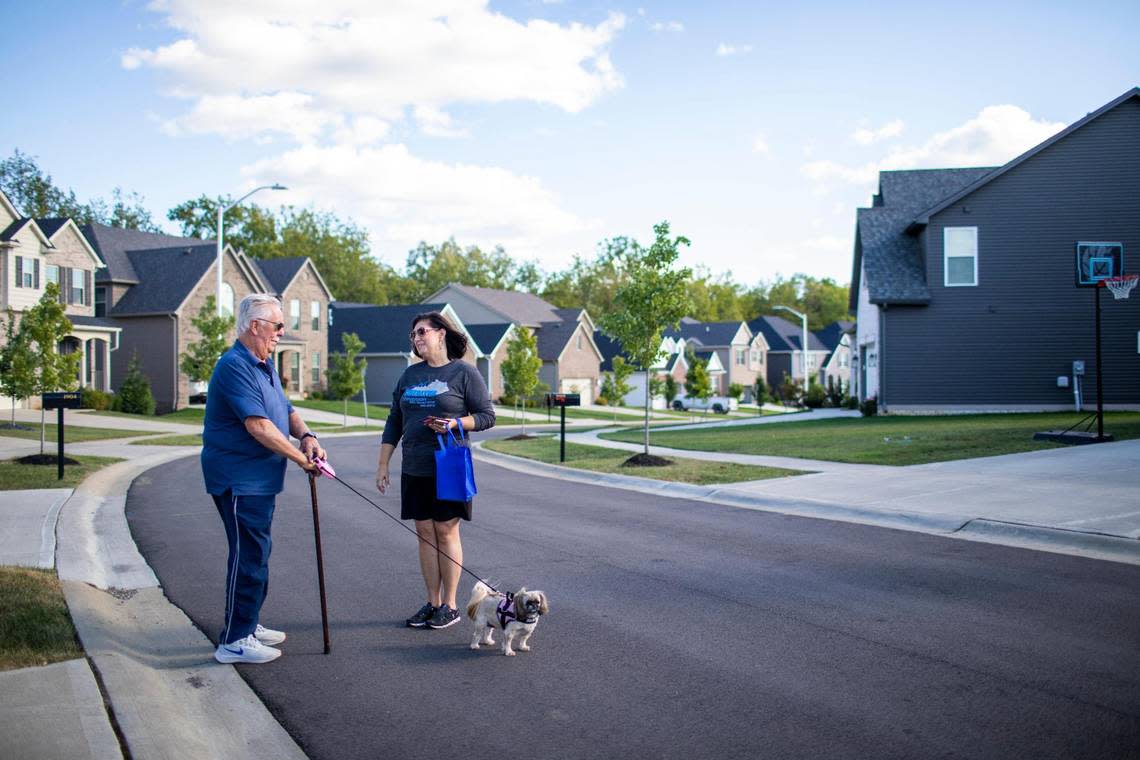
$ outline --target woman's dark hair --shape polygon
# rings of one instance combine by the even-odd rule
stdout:
[[[437,311],[432,311],[419,314],[413,318],[410,328],[414,330],[417,323],[425,321],[430,323],[433,327],[443,329],[445,333],[445,341],[448,359],[460,359],[467,353],[468,339],[466,335],[455,328],[447,318]],[[412,344],[412,351],[418,357],[422,358],[417,351],[413,339]]]

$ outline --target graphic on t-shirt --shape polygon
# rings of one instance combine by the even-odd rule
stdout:
[[[426,385],[419,385],[405,390],[404,397],[411,405],[422,407],[434,407],[436,403],[435,398],[440,395],[449,391],[449,386],[444,381],[436,380]]]

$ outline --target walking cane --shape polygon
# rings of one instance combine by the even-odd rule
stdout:
[[[309,477],[312,507],[319,587],[323,632],[324,654],[329,654],[331,649],[329,632],[323,563],[323,557],[320,531],[316,481],[317,475],[310,472]],[[317,460],[318,471],[327,477],[335,477],[335,473],[329,465],[324,460]]]

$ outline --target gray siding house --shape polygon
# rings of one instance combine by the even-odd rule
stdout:
[[[860,398],[876,397],[884,411],[1057,410],[1074,407],[1073,361],[1085,362],[1083,404],[1095,405],[1095,297],[1101,300],[1105,408],[1140,408],[1140,297],[1117,301],[1101,289],[1076,287],[1076,244],[1082,240],[1123,244],[1125,272],[1136,272],[1140,247],[1140,88],[1134,88],[1000,168],[882,172],[873,205],[857,212],[851,304],[856,313],[856,368]]]
[[[802,348],[803,334],[802,324],[794,324],[777,316],[761,316],[748,323],[748,327],[756,334],[762,335],[768,346],[764,372],[767,384],[774,391],[779,389],[786,375],[801,384],[804,375],[805,355]],[[817,375],[830,351],[813,332],[809,331],[806,358],[806,365],[809,378]]]

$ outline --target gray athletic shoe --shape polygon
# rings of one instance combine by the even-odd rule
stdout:
[[[449,627],[461,621],[458,610],[449,607],[446,603],[437,608],[432,616],[427,622],[428,627],[434,629],[440,629]]]
[[[416,628],[423,628],[427,626],[428,622],[434,615],[436,609],[432,604],[427,603],[411,617],[406,620],[406,626]]]

